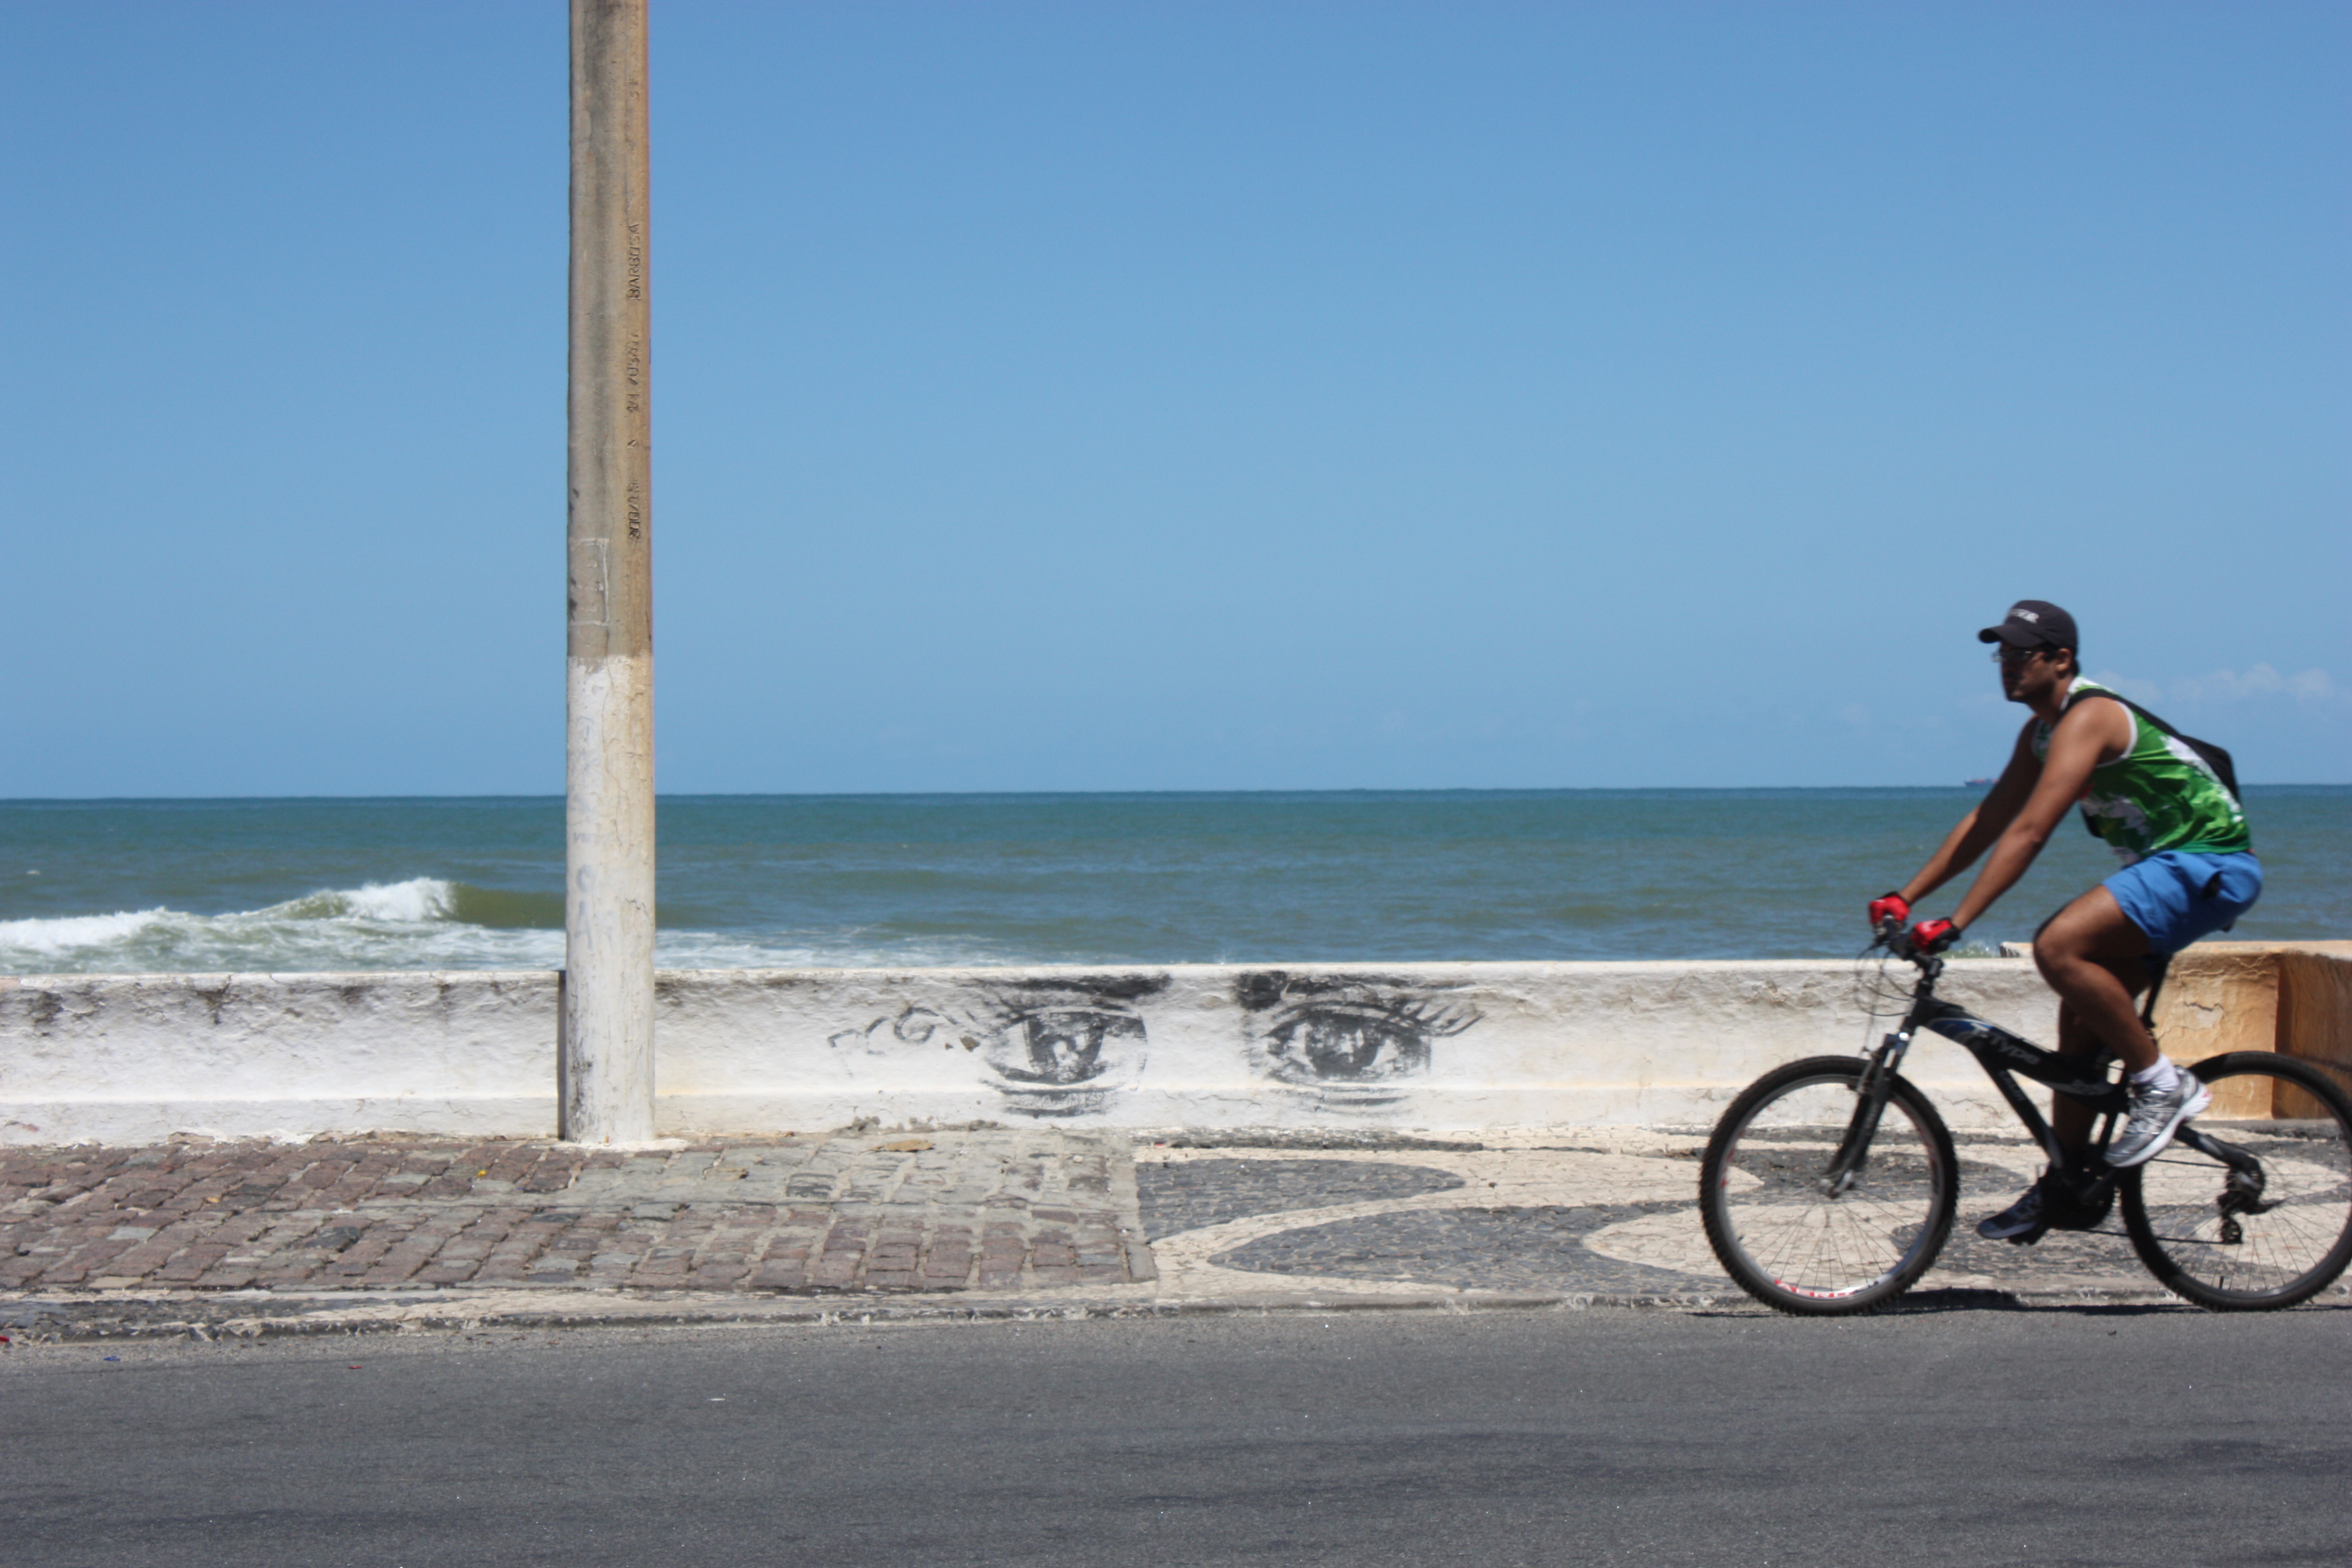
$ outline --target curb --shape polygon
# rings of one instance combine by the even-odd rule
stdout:
[[[271,1300],[140,1297],[0,1299],[0,1331],[19,1344],[183,1340],[209,1342],[345,1335],[521,1330],[772,1326],[806,1328],[1375,1314],[1462,1316],[1486,1312],[1573,1313],[1595,1310],[1730,1312],[1769,1318],[1778,1315],[1742,1294],[1529,1293],[1495,1292],[1364,1296],[1306,1294],[1238,1298],[1103,1299],[1044,1301],[1033,1298],[940,1301],[668,1294],[649,1298],[614,1291],[612,1301],[540,1306],[499,1299],[415,1300],[440,1292],[388,1293],[367,1301],[297,1306],[299,1298]],[[1893,1317],[1946,1310],[2012,1310],[2076,1307],[2194,1307],[2161,1290],[2089,1289],[2042,1291],[1958,1287],[1915,1290],[1876,1315]],[[257,1314],[262,1304],[294,1310]]]

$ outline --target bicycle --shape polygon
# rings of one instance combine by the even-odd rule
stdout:
[[[2042,1048],[1935,994],[1944,959],[1914,950],[1898,926],[1879,934],[1878,995],[1903,1004],[1900,1025],[1865,1057],[1816,1057],[1787,1064],[1758,1079],[1735,1100],[1712,1132],[1700,1170],[1705,1232],[1718,1261],[1748,1295],[1783,1312],[1818,1316],[1867,1312],[1896,1300],[1930,1268],[1950,1235],[1958,1201],[1959,1170],[1953,1138],[1930,1100],[1899,1069],[1922,1028],[1965,1047],[2057,1170],[2080,1176],[2078,1191],[2104,1221],[2109,1201],[2119,1206],[2133,1250],[2166,1289],[2212,1310],[2292,1307],[2327,1287],[2352,1260],[2352,1100],[2314,1063],[2265,1051],[2228,1052],[2186,1067],[2210,1089],[2214,1100],[2147,1164],[2118,1172],[2105,1167],[2104,1152],[2127,1104],[2120,1075],[2105,1057],[2067,1057]],[[2021,1074],[2098,1112],[2091,1154],[2073,1163],[2017,1080]],[[1918,968],[1916,983],[1888,982],[1888,965],[1900,959]],[[2158,964],[2141,1015],[2151,1023],[2165,970]]]

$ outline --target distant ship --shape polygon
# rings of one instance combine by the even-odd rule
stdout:
[[[1964,786],[1972,787],[1990,786],[1995,782],[1991,777],[1977,777],[1964,780]]]

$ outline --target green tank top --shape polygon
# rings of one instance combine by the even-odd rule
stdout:
[[[2184,741],[2163,732],[2137,711],[2119,702],[2135,724],[2134,742],[2124,754],[2094,769],[2082,805],[2086,822],[2126,865],[2164,851],[2224,855],[2251,850],[2251,835],[2240,803],[2209,765]],[[2032,751],[2038,761],[2045,759],[2052,725],[2037,721],[2032,735]],[[2076,679],[2067,706],[2085,696],[2110,690],[2089,679]]]

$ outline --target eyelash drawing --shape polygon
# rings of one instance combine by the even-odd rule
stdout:
[[[975,1056],[982,1081],[1005,1098],[1005,1110],[1028,1117],[1058,1119],[1098,1114],[1139,1079],[1149,1056],[1148,1028],[1136,1003],[1166,989],[1170,980],[1163,974],[1023,980],[973,989],[942,1009],[911,1005],[856,1030],[835,1034],[828,1042],[835,1048],[883,1055],[895,1045],[961,1049]]]
[[[1272,971],[1245,973],[1234,983],[1251,1064],[1260,1075],[1332,1110],[1373,1110],[1404,1100],[1413,1080],[1429,1073],[1434,1041],[1461,1034],[1481,1019],[1479,1009],[1449,989],[1391,976],[1302,976]]]

